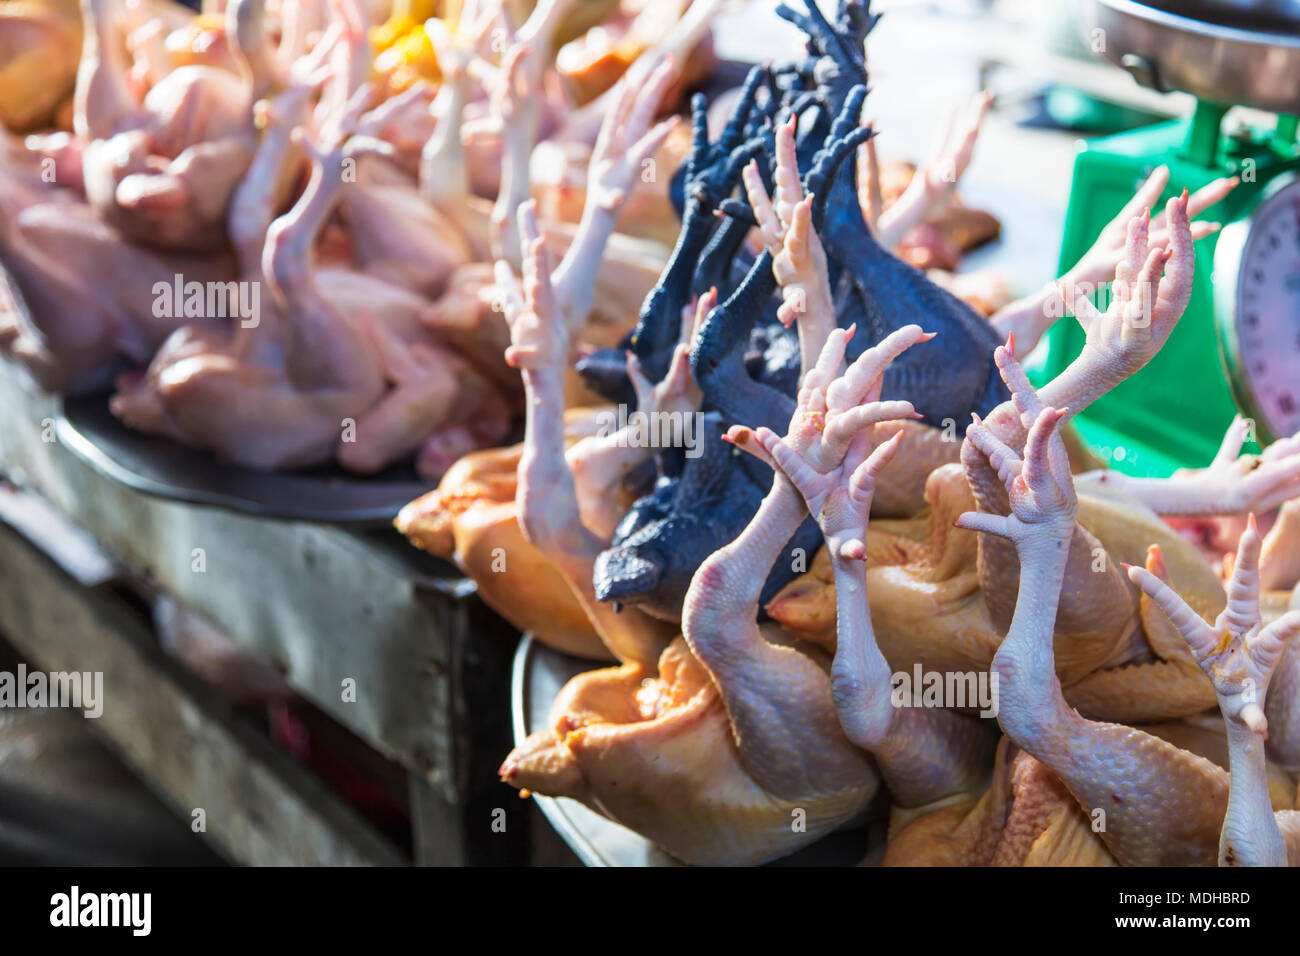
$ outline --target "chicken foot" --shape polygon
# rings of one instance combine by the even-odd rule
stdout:
[[[1300,632],[1300,610],[1292,610],[1265,627],[1260,614],[1258,564],[1262,539],[1252,515],[1240,540],[1228,593],[1228,607],[1212,625],[1198,616],[1168,584],[1143,569],[1129,568],[1130,577],[1163,609],[1187,643],[1213,685],[1225,723],[1229,752],[1229,797],[1219,842],[1219,865],[1273,866],[1300,865],[1300,812],[1272,810],[1265,770],[1265,748],[1269,724],[1265,711],[1270,682],[1289,642]],[[1300,700],[1292,698],[1283,705],[1291,714],[1275,714],[1293,724],[1300,718]]]
[[[1141,478],[1110,470],[1091,472],[1078,476],[1076,482],[1095,482],[1136,499],[1162,516],[1190,516],[1231,515],[1266,512],[1300,495],[1300,433],[1274,442],[1259,455],[1238,456],[1243,443],[1253,439],[1254,422],[1238,414],[1229,427],[1214,459],[1206,469],[1177,472],[1169,478]]]
[[[1094,290],[1114,277],[1118,266],[1127,257],[1128,231],[1131,221],[1154,207],[1168,183],[1169,169],[1162,165],[1154,171],[1125,206],[1101,232],[1091,248],[1076,264],[1056,281],[1048,283],[1034,293],[1007,304],[990,318],[990,323],[1001,333],[1014,337],[1022,354],[1028,355],[1051,327],[1066,314],[1064,290]],[[1224,198],[1240,182],[1236,177],[1214,180],[1187,199],[1187,215],[1190,220],[1190,238],[1194,242],[1221,229],[1220,223],[1195,220],[1197,216]],[[1163,213],[1151,221],[1148,237],[1149,249],[1168,249],[1171,235],[1167,217]]]
[[[834,573],[837,600],[838,640],[829,685],[841,726],[851,741],[873,755],[896,803],[905,807],[921,807],[952,795],[976,790],[986,776],[995,738],[977,719],[943,709],[902,707],[895,704],[889,666],[875,641],[867,599],[865,534],[876,478],[897,453],[904,435],[899,430],[881,442],[882,423],[916,415],[909,401],[879,401],[884,370],[894,355],[927,338],[917,326],[907,326],[866,351],[834,383],[827,382],[841,362],[848,335],[840,330],[832,332],[817,367],[804,379],[800,405],[787,438],[781,439],[760,427],[753,437],[782,477],[797,490],[822,531]]]
[[[538,231],[531,200],[521,207],[519,215],[520,242],[526,254],[522,289],[505,261],[499,261],[496,270],[513,342],[506,355],[508,364],[522,369],[527,413],[523,456],[520,461],[517,497],[519,521],[527,539],[555,563],[587,611],[603,640],[618,659],[653,667],[670,636],[668,627],[633,608],[619,609],[596,599],[591,572],[596,558],[608,543],[582,524],[572,472],[565,458],[563,418],[565,368],[568,360],[568,333],[555,298],[545,243]]]
[[[1008,516],[969,511],[958,520],[961,527],[1006,538],[1015,545],[1023,568],[1013,623],[991,666],[1002,682],[999,724],[1010,738],[1056,773],[1085,812],[1105,822],[1099,833],[1111,853],[1123,865],[1210,864],[1217,856],[1218,835],[1228,804],[1228,775],[1207,760],[1132,727],[1086,720],[1066,704],[1056,672],[1053,649],[1054,624],[1078,505],[1059,428],[1066,412],[1043,406],[1031,427],[1023,460],[985,425],[973,425],[967,435],[1003,481],[1011,504]]]
[[[595,295],[598,271],[621,211],[641,172],[644,161],[653,154],[677,125],[676,116],[652,126],[655,110],[674,77],[673,60],[665,59],[651,66],[642,86],[637,86],[627,79],[619,80],[612,109],[604,117],[589,163],[586,198],[579,227],[554,274],[555,292],[571,337],[579,334],[587,321]]]

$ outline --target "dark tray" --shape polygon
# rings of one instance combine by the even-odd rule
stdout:
[[[214,506],[263,517],[360,525],[382,525],[391,522],[401,507],[433,487],[419,477],[410,465],[392,467],[377,475],[360,477],[334,467],[292,472],[259,472],[237,466],[164,438],[144,434],[129,429],[110,412],[106,394],[66,399],[55,425],[58,440],[78,458],[103,475],[141,493],[185,503]]]

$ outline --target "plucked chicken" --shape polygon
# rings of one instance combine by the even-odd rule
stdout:
[[[423,475],[436,479],[467,452],[501,443],[518,427],[522,390],[518,374],[502,360],[509,333],[493,294],[492,260],[499,254],[517,263],[514,214],[532,192],[531,157],[542,136],[557,137],[589,155],[588,187],[577,222],[555,226],[564,259],[559,280],[575,342],[609,346],[627,332],[667,253],[658,243],[619,234],[616,220],[634,186],[644,208],[621,217],[634,225],[654,207],[655,177],[642,177],[641,161],[660,150],[674,123],[656,123],[690,53],[705,39],[718,4],[701,3],[642,26],[629,78],[582,117],[563,98],[539,100],[534,91],[555,86],[555,39],[592,26],[571,0],[547,0],[510,25],[520,5],[489,1],[452,5],[441,20],[409,3],[380,25],[359,0],[236,0],[197,17],[142,0],[84,0],[85,39],[78,68],[73,129],[5,144],[0,254],[16,295],[0,329],[0,345],[49,389],[89,393],[116,382],[111,407],[126,423],[256,469],[314,467],[331,461],[362,475],[411,459]],[[431,81],[376,86],[376,57],[412,29],[426,39],[437,65]],[[494,201],[473,195],[475,117],[495,130],[501,187]]]
[[[686,589],[676,638],[635,602],[613,614],[599,599],[606,527],[593,519],[558,429],[560,382],[548,270],[531,220],[523,223],[532,260],[512,314],[513,358],[526,367],[530,417],[515,488],[522,532],[562,576],[620,667],[581,674],[556,699],[549,722],[508,756],[501,775],[516,787],[581,800],[689,862],[755,862],[803,846],[808,833],[787,820],[796,799],[817,835],[842,823],[842,738],[827,731],[820,715],[831,705],[844,738],[868,758],[893,807],[884,863],[998,865],[1286,864],[1300,861],[1300,814],[1295,813],[1296,657],[1287,644],[1300,629],[1300,613],[1260,599],[1261,574],[1280,588],[1294,588],[1292,500],[1300,490],[1296,438],[1278,441],[1255,460],[1237,458],[1245,430],[1235,422],[1210,468],[1155,481],[1094,472],[1074,476],[1063,433],[1070,417],[1146,365],[1168,339],[1188,302],[1194,265],[1192,243],[1214,227],[1189,218],[1231,190],[1231,180],[1171,200],[1158,221],[1147,213],[1167,174],[1159,169],[1071,276],[1113,271],[1115,295],[1103,314],[1067,279],[993,319],[1012,334],[987,354],[1009,397],[973,421],[948,455],[920,466],[929,512],[904,520],[872,519],[872,503],[893,468],[930,452],[915,436],[916,405],[884,394],[892,363],[942,337],[903,324],[854,358],[847,346],[857,329],[838,327],[824,237],[799,174],[794,123],[775,126],[773,193],[757,167],[736,162],[779,295],[777,317],[793,324],[800,385],[788,425],[732,425],[722,437],[775,475],[749,523],[700,562]],[[1035,342],[1049,323],[1026,321],[1051,296],[1061,296],[1088,333],[1083,355],[1037,392],[1015,359],[1015,328]],[[1281,507],[1261,572],[1265,541],[1251,516],[1225,578],[1171,522],[1180,516],[1226,516]],[[898,681],[915,672],[983,677],[997,689],[991,704],[909,706]],[[813,568],[766,606],[773,622],[759,623],[764,578],[809,515],[823,545]],[[671,360],[706,341],[718,301],[711,287],[699,299],[690,331],[682,322]],[[683,483],[682,508],[713,508],[705,490]],[[710,394],[690,363],[704,405]],[[754,817],[755,787],[766,813]]]

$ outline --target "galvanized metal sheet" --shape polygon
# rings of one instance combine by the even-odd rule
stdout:
[[[0,523],[0,628],[23,656],[44,671],[94,671],[102,675],[101,716],[85,724],[108,739],[120,753],[188,823],[201,809],[208,839],[226,855],[241,862],[264,865],[396,865],[407,861],[383,838],[305,769],[233,714],[230,704],[157,650],[148,626],[136,610],[110,591],[85,588],[13,530]]]

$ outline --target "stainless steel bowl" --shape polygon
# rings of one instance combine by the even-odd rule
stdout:
[[[1162,91],[1181,90],[1204,100],[1229,105],[1242,105],[1279,113],[1300,114],[1300,0],[1151,0],[1142,4],[1131,0],[1087,0],[1081,10],[1086,37],[1093,49],[1134,75],[1140,83]]]

